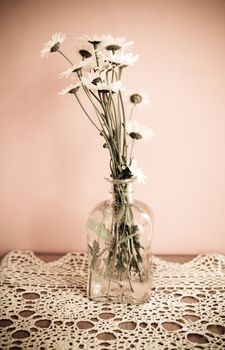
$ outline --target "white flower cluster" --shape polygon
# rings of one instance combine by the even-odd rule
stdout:
[[[111,158],[114,168],[110,168],[115,179],[118,175],[121,179],[128,175],[122,173],[124,169],[128,169],[131,175],[137,178],[138,182],[144,183],[147,178],[143,173],[141,169],[137,167],[137,162],[132,155],[134,143],[139,140],[145,142],[152,140],[154,136],[153,130],[141,125],[136,121],[132,119],[133,115],[133,111],[136,106],[143,106],[149,104],[149,95],[142,89],[132,93],[122,86],[121,76],[124,68],[137,62],[139,56],[130,52],[134,45],[133,41],[128,41],[123,37],[117,37],[115,38],[110,35],[94,36],[86,36],[79,38],[75,46],[80,59],[76,65],[61,52],[60,45],[65,39],[65,35],[60,32],[53,35],[50,41],[46,42],[41,51],[41,57],[48,57],[49,53],[58,52],[70,63],[70,67],[58,75],[59,78],[70,78],[75,79],[75,82],[62,90],[59,94],[64,95],[69,93],[74,95],[85,113],[92,123],[100,132],[105,139],[104,147],[109,149]],[[97,122],[87,113],[78,96],[78,92],[80,89],[85,92],[97,115]],[[127,100],[130,104],[130,115],[127,119],[123,102]],[[130,152],[127,151],[130,145]]]

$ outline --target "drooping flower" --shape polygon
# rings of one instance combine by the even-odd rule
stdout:
[[[128,166],[133,176],[137,178],[137,180],[140,184],[144,184],[147,179],[147,176],[143,173],[142,169],[137,167],[137,160],[135,159],[133,159],[130,166]]]
[[[126,122],[126,130],[130,137],[135,140],[140,140],[146,143],[147,142],[153,139],[155,135],[154,134],[153,129],[145,127],[145,126],[139,124],[137,121],[130,120]]]
[[[124,66],[133,65],[139,58],[139,56],[134,54],[130,52],[126,53],[122,50],[114,52],[112,51],[107,51],[106,53],[102,52],[99,53],[103,60],[104,60],[117,65]]]
[[[68,93],[73,94],[75,94],[79,89],[81,85],[81,82],[79,82],[75,84],[72,84],[66,88],[60,91],[59,94],[60,95],[64,96],[65,95]]]
[[[49,53],[51,52],[55,52],[59,49],[60,45],[65,39],[66,35],[60,32],[55,34],[51,36],[53,37],[48,42],[44,43],[44,45],[41,51],[41,56],[44,57],[48,57]]]
[[[103,46],[106,50],[116,52],[114,51],[121,50],[128,50],[133,48],[134,41],[126,41],[128,40],[124,37],[115,37],[115,38],[108,34],[107,35],[103,35],[102,38],[101,46]]]
[[[88,58],[79,62],[77,65],[73,65],[63,72],[59,74],[58,75],[59,78],[69,77],[75,73],[76,73],[82,70],[82,69],[87,70],[87,71],[92,69],[93,64],[93,60],[91,56],[90,58]]]

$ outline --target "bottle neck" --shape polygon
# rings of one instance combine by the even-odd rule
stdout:
[[[111,181],[111,192],[110,190],[111,198],[113,204],[118,206],[120,205],[131,204],[133,201],[133,196],[132,183],[131,181],[123,180],[115,180]]]

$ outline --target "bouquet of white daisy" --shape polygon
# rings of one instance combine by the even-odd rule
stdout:
[[[143,282],[143,275],[141,266],[144,260],[141,253],[140,234],[144,224],[138,225],[134,221],[133,211],[128,195],[130,182],[136,178],[139,183],[144,183],[147,177],[137,165],[137,161],[133,156],[135,142],[147,142],[153,139],[154,135],[153,130],[142,125],[137,121],[133,119],[134,111],[137,106],[146,105],[149,101],[148,94],[142,90],[135,92],[129,92],[122,86],[122,76],[125,69],[136,62],[139,57],[131,52],[133,48],[133,41],[128,41],[123,37],[114,38],[110,35],[95,36],[91,37],[85,36],[78,39],[76,47],[79,58],[76,64],[61,51],[61,45],[65,39],[65,35],[61,33],[56,33],[51,40],[45,43],[40,55],[48,57],[49,53],[58,53],[69,63],[69,67],[63,72],[59,74],[59,78],[73,78],[72,83],[61,91],[60,95],[70,94],[74,97],[85,115],[97,130],[99,135],[103,138],[103,146],[109,153],[110,178],[113,185],[114,202],[111,220],[106,219],[107,208],[104,208],[101,219],[89,219],[88,226],[97,237],[89,240],[90,265],[92,271],[89,276],[89,297],[98,300],[96,288],[92,286],[93,272],[100,274],[101,263],[97,261],[99,257],[104,257],[104,278],[108,280],[107,298],[113,300],[111,286],[117,275],[121,282],[125,277],[128,281],[130,290],[134,294],[134,288],[132,284],[132,277],[136,272],[140,281]],[[87,102],[92,106],[93,114],[85,107]],[[105,240],[101,251],[101,239]],[[105,293],[101,292],[101,296]]]

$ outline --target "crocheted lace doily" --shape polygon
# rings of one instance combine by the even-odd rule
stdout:
[[[167,262],[153,257],[154,280],[152,294],[149,302],[142,305],[105,304],[89,301],[86,297],[87,263],[86,255],[81,253],[69,253],[55,262],[44,263],[31,252],[14,251],[10,253],[2,260],[0,268],[1,283],[0,296],[0,349],[72,350],[77,349],[149,349],[154,350],[165,349],[169,350],[186,349],[225,349],[225,256],[215,254],[199,256],[190,262],[182,264]]]

